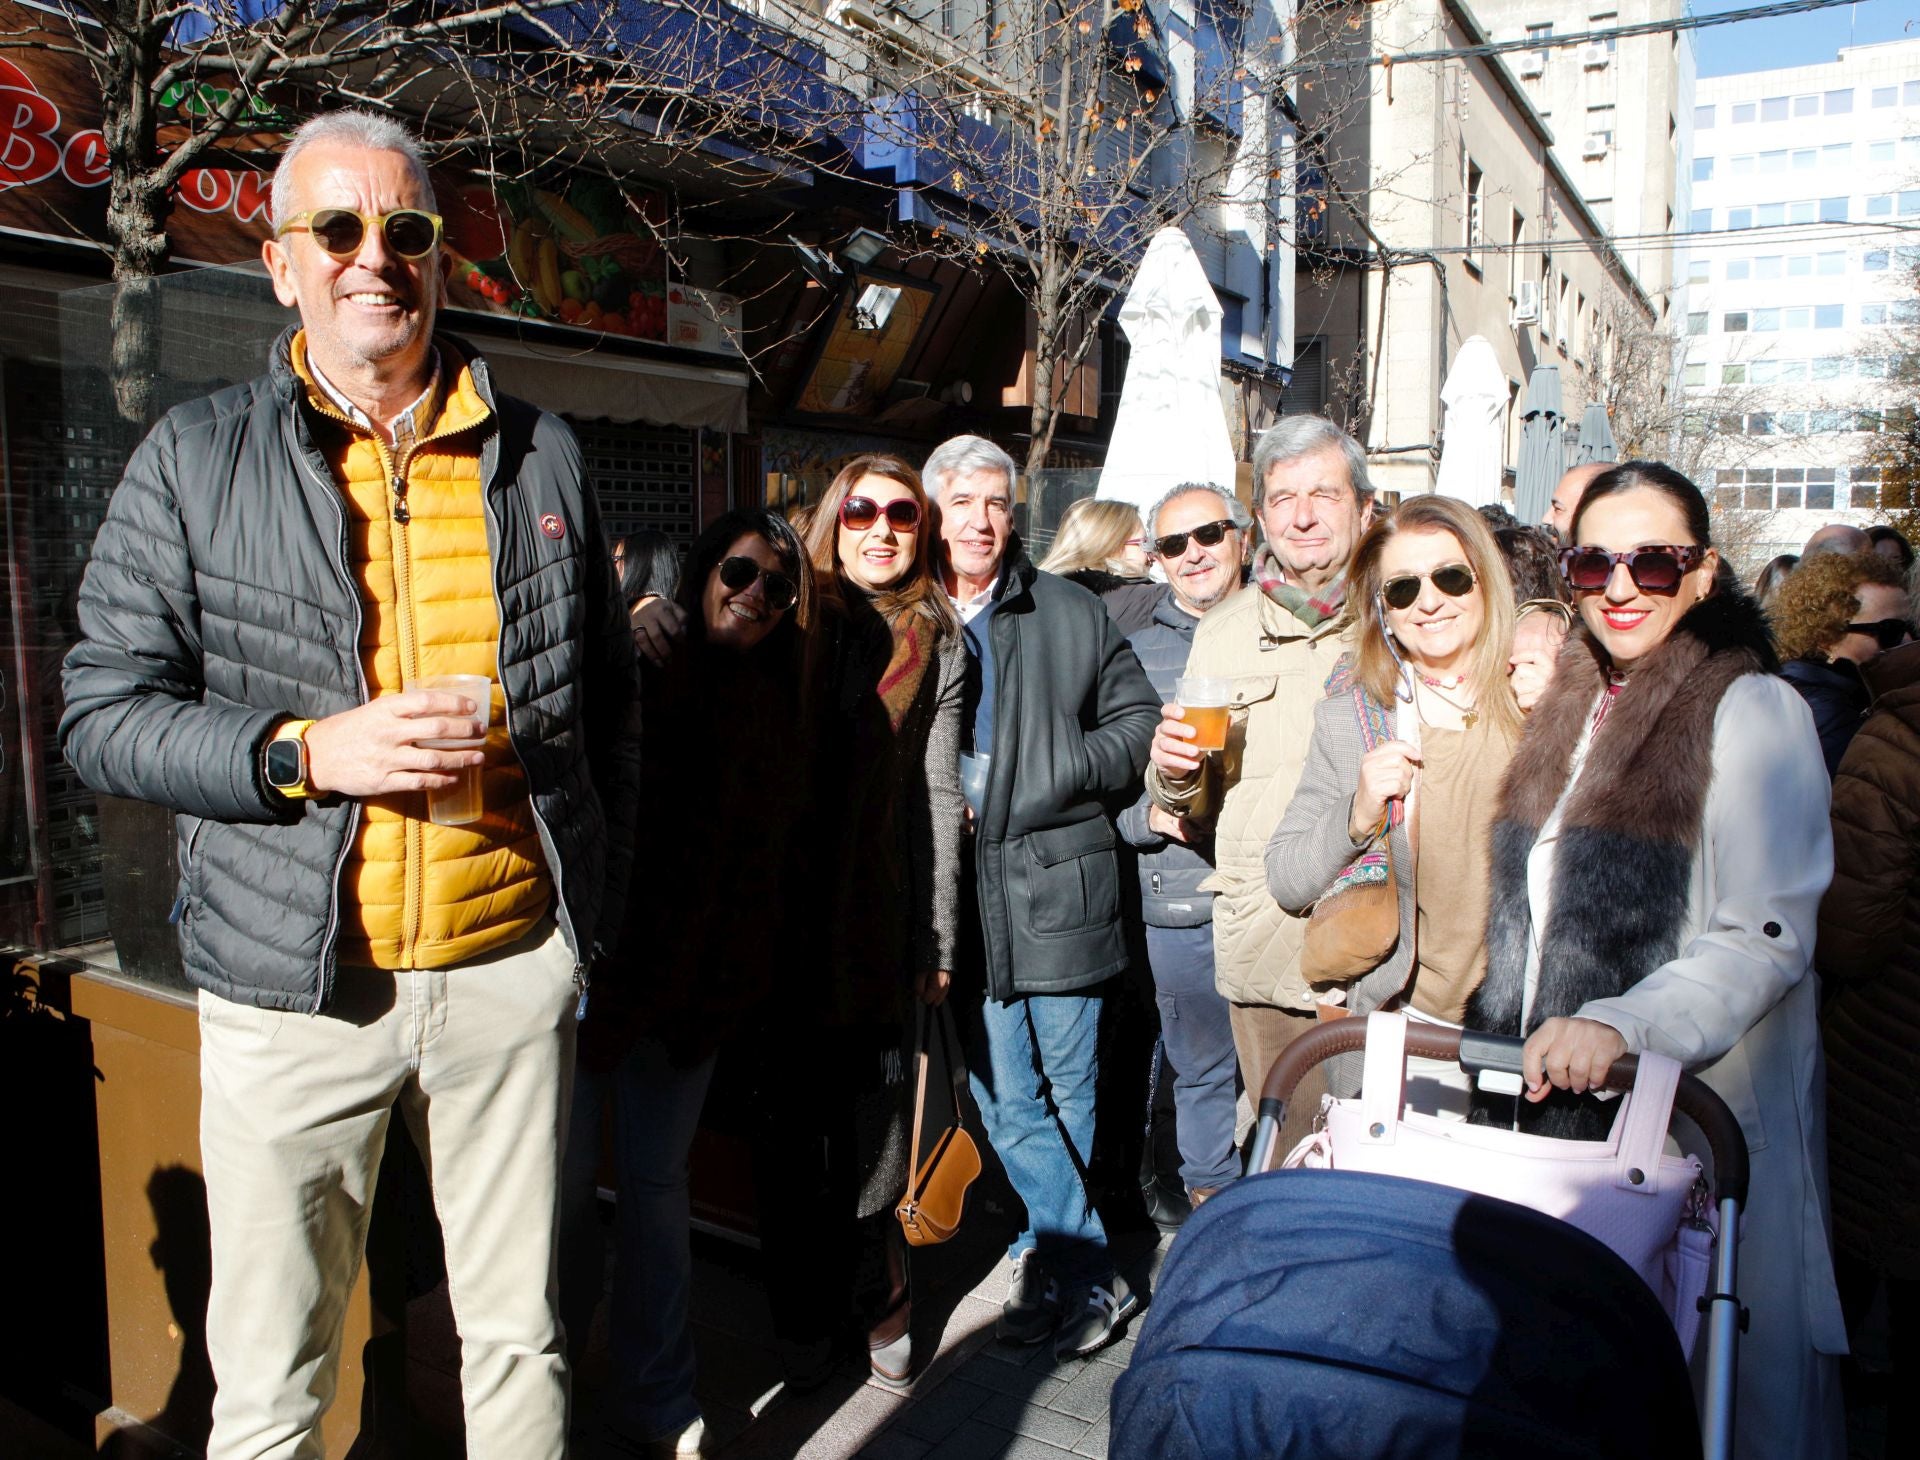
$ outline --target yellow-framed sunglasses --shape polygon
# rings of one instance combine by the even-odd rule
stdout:
[[[370,216],[349,208],[333,207],[304,211],[276,225],[275,237],[298,230],[310,233],[319,247],[335,258],[350,259],[359,253],[369,228],[378,229],[388,249],[397,257],[411,261],[427,257],[440,242],[444,222],[441,215],[417,209],[401,209]]]

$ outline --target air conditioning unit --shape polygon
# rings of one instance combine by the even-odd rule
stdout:
[[[1584,137],[1582,152],[1583,157],[1589,159],[1603,159],[1610,150],[1610,140],[1606,133],[1589,133]]]
[[[1519,60],[1519,74],[1523,77],[1541,77],[1547,68],[1548,54],[1547,50],[1535,50],[1522,53]]]
[[[1510,324],[1514,326],[1537,323],[1540,317],[1540,296],[1538,283],[1530,280],[1516,281],[1516,293],[1511,306]]]
[[[1583,69],[1602,69],[1608,66],[1612,58],[1612,54],[1602,42],[1587,42],[1581,48],[1580,56]]]

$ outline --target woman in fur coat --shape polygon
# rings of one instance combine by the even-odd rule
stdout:
[[[1836,1357],[1846,1349],[1828,1242],[1823,1071],[1812,960],[1817,910],[1832,871],[1827,776],[1805,703],[1780,678],[1765,620],[1710,545],[1707,503],[1691,482],[1664,465],[1630,461],[1599,476],[1584,494],[1562,562],[1583,622],[1560,654],[1553,683],[1533,712],[1503,786],[1493,835],[1487,977],[1468,1007],[1468,1027],[1527,1036],[1522,1098],[1480,1097],[1476,1117],[1551,1136],[1603,1138],[1612,1112],[1579,1098],[1625,1052],[1653,1049],[1678,1060],[1717,1091],[1739,1117],[1752,1153],[1752,1187],[1740,1239],[1740,1297],[1753,1316],[1739,1359],[1738,1453],[1821,1458],[1843,1453]]]

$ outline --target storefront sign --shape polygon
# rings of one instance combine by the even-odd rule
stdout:
[[[668,214],[664,195],[585,173],[539,173],[539,180],[492,183],[452,166],[433,169],[435,189],[446,224],[450,308],[662,342],[729,356],[739,354],[739,303],[729,296],[676,285],[669,296],[663,235]],[[86,66],[52,48],[59,35],[11,0],[0,0],[0,29],[12,36],[39,30],[50,46],[0,52],[0,228],[105,241],[109,171],[97,89]],[[251,263],[271,231],[271,180],[274,161],[300,118],[259,100],[236,128],[208,153],[208,164],[182,174],[167,227],[174,257],[204,263]],[[162,149],[184,142],[198,119],[229,99],[218,87],[180,85],[163,95]]]

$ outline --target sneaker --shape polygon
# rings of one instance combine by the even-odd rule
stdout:
[[[1035,1345],[1053,1333],[1060,1321],[1059,1291],[1057,1285],[1042,1269],[1036,1250],[1029,1249],[1020,1253],[1009,1280],[1008,1294],[996,1324],[996,1335],[1000,1342],[1017,1345]]]
[[[1120,1339],[1125,1324],[1137,1308],[1138,1302],[1123,1279],[1116,1275],[1108,1285],[1094,1284],[1086,1290],[1082,1305],[1076,1309],[1070,1308],[1055,1337],[1055,1357],[1061,1359],[1088,1356]]]
[[[912,1377],[913,1357],[910,1302],[903,1300],[895,1309],[870,1329],[868,1339],[871,1372],[876,1379],[889,1386],[902,1387],[909,1385]]]

